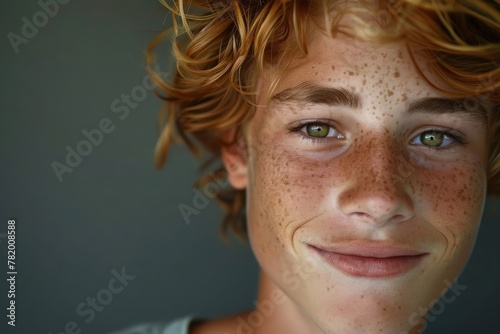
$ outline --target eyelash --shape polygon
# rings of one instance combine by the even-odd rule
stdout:
[[[440,133],[454,141],[450,145],[443,147],[437,147],[427,146],[422,144],[421,146],[423,146],[434,151],[445,152],[451,150],[453,146],[457,143],[462,146],[467,144],[467,142],[463,135],[462,135],[457,131],[449,128],[439,127],[431,127],[433,128],[426,129],[416,136],[411,139],[410,143],[414,142],[418,137],[427,132],[436,132]],[[338,132],[335,128],[334,124],[331,121],[315,120],[313,121],[301,121],[297,123],[291,125],[287,127],[289,133],[298,134],[302,136],[302,139],[307,140],[313,143],[318,143],[327,141],[332,140],[336,140],[340,138],[330,137],[318,138],[307,135],[307,133],[301,130],[305,127],[309,125],[325,125],[333,129]]]
[[[449,145],[444,147],[435,147],[422,145],[431,150],[441,152],[445,152],[449,151],[457,144],[463,146],[468,144],[464,136],[454,129],[442,127],[433,127],[423,131],[418,135],[412,139],[410,143],[414,142],[416,138],[427,132],[436,132],[440,133],[449,138],[454,142]]]
[[[332,140],[336,140],[340,138],[329,137],[319,138],[310,136],[305,132],[301,130],[308,125],[324,125],[329,127],[333,129],[338,132],[335,127],[335,123],[334,125],[333,122],[329,121],[317,120],[312,121],[301,121],[297,123],[291,125],[287,127],[289,132],[290,133],[297,134],[301,135],[303,140],[307,140],[313,143],[318,143]]]

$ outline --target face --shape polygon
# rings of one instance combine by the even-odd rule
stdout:
[[[324,333],[396,333],[409,330],[423,314],[461,272],[472,250],[485,201],[487,148],[485,119],[481,107],[470,108],[471,103],[449,99],[431,89],[417,73],[404,45],[373,45],[344,37],[332,38],[317,32],[309,47],[309,56],[293,61],[271,96],[267,95],[274,69],[269,69],[268,77],[262,79],[257,112],[247,128],[246,172],[239,186],[247,189],[248,230],[252,247],[265,276],[288,297],[305,320]]]

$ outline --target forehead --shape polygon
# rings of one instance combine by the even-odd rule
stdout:
[[[482,123],[487,123],[487,108],[476,101],[465,99],[450,99],[434,90],[422,76],[429,77],[436,85],[447,86],[439,76],[432,73],[424,57],[416,55],[419,66],[418,70],[404,42],[377,44],[342,35],[331,37],[317,30],[309,42],[307,55],[295,58],[287,65],[270,69],[266,78],[262,80],[259,95],[259,105],[275,106],[274,102],[291,102],[296,103],[306,102],[316,104],[344,105],[353,108],[371,109],[371,114],[394,112],[402,115],[403,112],[428,110],[434,115],[446,113],[450,115],[457,112],[473,120],[478,120]],[[273,87],[273,78],[277,84]],[[471,111],[471,106],[476,108]]]
[[[418,92],[430,94],[434,91],[425,85],[423,79],[416,69],[404,43],[379,44],[371,43],[345,36],[330,37],[316,30],[308,46],[308,56],[294,58],[285,69],[279,68],[272,69],[280,76],[279,83],[276,88],[279,90],[283,86],[298,84],[306,78],[313,81],[329,83],[333,85],[341,85],[358,91],[365,90],[395,89],[399,85],[419,87]],[[371,82],[371,86],[367,85]]]
[[[376,110],[376,104],[383,103],[390,107],[402,105],[417,97],[439,97],[437,93],[427,85],[416,69],[404,43],[380,44],[371,43],[343,35],[332,37],[327,35],[318,29],[313,33],[308,45],[308,55],[294,58],[290,62],[268,69],[266,75],[261,80],[258,98],[258,105],[268,105],[276,95],[291,88],[304,86],[304,82],[348,91],[360,97],[360,106]]]

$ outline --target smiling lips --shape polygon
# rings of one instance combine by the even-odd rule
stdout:
[[[409,271],[418,265],[428,254],[427,253],[391,246],[353,245],[334,247],[323,247],[308,245],[312,250],[316,252],[327,262],[335,268],[346,274],[353,276],[368,277],[388,277],[400,275]]]

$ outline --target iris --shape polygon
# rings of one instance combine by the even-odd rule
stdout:
[[[320,124],[310,124],[306,126],[307,134],[313,137],[319,138],[323,138],[327,136],[329,132],[330,128],[328,125]]]
[[[433,131],[429,131],[431,132],[425,132],[421,134],[420,139],[422,144],[429,146],[438,147],[442,145],[443,144],[445,135],[441,132]]]

